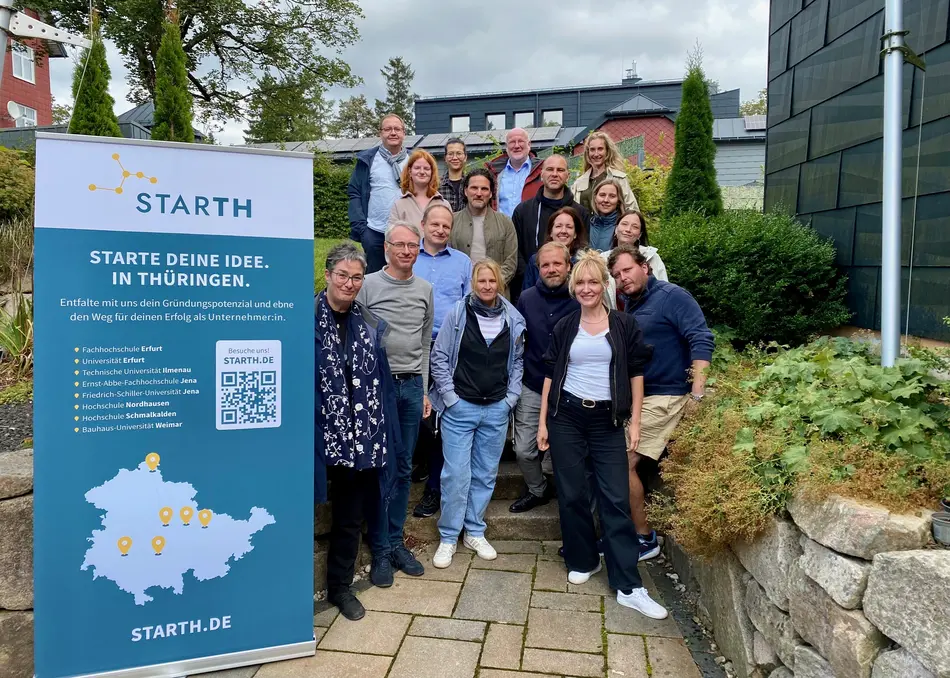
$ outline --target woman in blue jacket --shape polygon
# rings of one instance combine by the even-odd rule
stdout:
[[[444,462],[441,478],[441,514],[438,522],[440,544],[432,561],[436,568],[448,568],[457,549],[458,538],[464,526],[463,545],[475,551],[480,558],[492,561],[498,555],[484,536],[486,527],[484,515],[492,495],[511,413],[521,394],[525,324],[523,317],[501,293],[504,283],[500,266],[491,259],[478,261],[473,267],[472,292],[456,304],[446,317],[431,352],[430,367],[432,378],[429,399],[441,418]]]

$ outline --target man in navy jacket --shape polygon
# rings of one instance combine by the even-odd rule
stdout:
[[[635,468],[644,456],[658,461],[685,411],[695,406],[703,398],[706,375],[714,348],[714,339],[698,304],[686,290],[672,283],[660,281],[650,274],[649,266],[638,248],[623,246],[613,250],[608,259],[608,267],[625,299],[625,311],[634,315],[644,335],[645,342],[653,346],[653,357],[644,372],[644,399],[639,443],[629,452],[631,506],[632,516],[640,536],[641,560],[654,557],[660,553],[655,532],[649,529],[645,514],[643,485]]]
[[[521,396],[515,410],[514,446],[518,463],[527,485],[527,492],[510,506],[509,510],[514,513],[525,512],[549,502],[552,488],[550,458],[546,459],[546,474],[537,445],[537,433],[540,414],[541,396],[545,375],[543,356],[548,348],[554,326],[564,316],[579,308],[579,304],[569,293],[566,281],[571,268],[570,252],[562,243],[551,242],[542,246],[538,252],[537,260],[541,276],[535,286],[524,291],[518,301],[517,308],[525,319],[527,331]]]

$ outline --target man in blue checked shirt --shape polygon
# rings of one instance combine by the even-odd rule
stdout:
[[[434,318],[432,336],[434,340],[448,311],[471,290],[472,262],[466,254],[448,246],[453,223],[453,215],[444,204],[432,204],[425,210],[422,223],[423,239],[418,258],[413,269],[415,275],[426,280],[432,285],[434,297]],[[426,487],[422,498],[413,511],[415,517],[427,517],[435,514],[440,508],[440,478],[443,464],[442,447],[434,421],[434,414],[429,422],[424,420],[417,443],[417,451],[421,456],[421,462],[414,472],[414,480],[421,481],[426,478]]]

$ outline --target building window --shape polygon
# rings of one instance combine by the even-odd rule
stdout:
[[[11,101],[20,110],[14,122],[16,127],[28,127],[37,125],[37,111],[34,109]]]
[[[467,115],[463,116],[451,116],[451,133],[464,133],[470,131],[470,116]]]
[[[497,114],[490,114],[486,115],[486,124],[485,128],[487,131],[498,130],[504,130],[506,127],[506,115],[502,112]]]
[[[35,84],[35,72],[34,51],[33,49],[13,40],[11,45],[13,68],[13,75],[18,78]]]
[[[542,116],[542,126],[563,126],[563,109],[557,109],[555,110],[551,110],[543,111]]]
[[[515,127],[520,128],[529,128],[534,127],[534,113],[532,110],[527,112],[521,112],[515,113],[514,120]]]

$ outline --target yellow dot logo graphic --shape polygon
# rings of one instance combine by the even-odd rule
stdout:
[[[78,410],[79,409],[79,405],[77,404],[78,405],[74,405],[74,409]]]
[[[91,191],[102,191],[113,192],[118,195],[122,195],[125,192],[123,187],[126,181],[131,178],[140,179],[147,179],[152,184],[156,184],[159,178],[147,176],[143,171],[132,171],[128,170],[123,166],[118,153],[114,153],[111,157],[118,165],[120,170],[120,182],[118,186],[114,187],[108,187],[95,184],[89,184],[87,188]]]
[[[118,548],[122,556],[127,556],[130,549],[132,545],[132,540],[128,537],[121,537],[117,543]]]
[[[163,537],[157,536],[152,539],[151,544],[153,549],[157,555],[161,555],[162,551],[165,547],[166,541]]]
[[[80,371],[76,370],[75,369],[74,374],[78,376]]]
[[[77,381],[78,382],[74,382],[74,386],[78,387],[79,386],[79,382]]]
[[[160,454],[153,452],[147,455],[145,459],[146,464],[150,470],[150,472],[154,472],[160,463]]]
[[[79,428],[77,426],[75,429],[74,427],[74,432],[79,432]]]
[[[186,506],[180,509],[180,516],[184,525],[188,526],[194,514],[194,509],[190,507]]]
[[[168,526],[173,516],[173,510],[169,507],[165,507],[159,510],[159,516],[164,526]]]
[[[207,528],[213,516],[212,510],[204,509],[198,512],[198,518],[201,524],[203,529]]]

